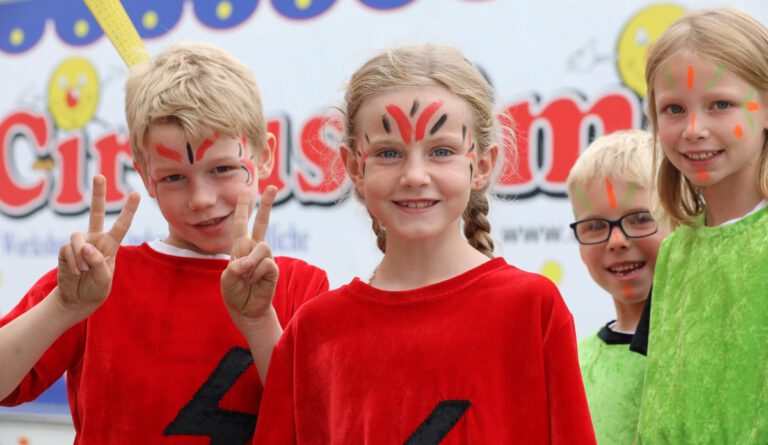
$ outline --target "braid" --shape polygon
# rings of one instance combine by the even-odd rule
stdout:
[[[464,233],[471,246],[490,258],[493,258],[494,243],[490,235],[490,222],[487,217],[489,206],[487,199],[483,191],[473,190],[470,195],[469,203],[463,214],[464,226]]]
[[[372,220],[372,228],[377,238],[377,246],[382,253],[386,253],[386,231],[385,229],[374,215],[369,212]]]

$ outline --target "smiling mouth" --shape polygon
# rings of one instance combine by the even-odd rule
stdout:
[[[624,276],[643,268],[646,264],[646,262],[638,261],[640,262],[623,263],[619,265],[610,267],[606,269],[613,274],[620,276]]]
[[[712,158],[719,154],[723,153],[723,150],[718,150],[716,151],[711,151],[691,153],[683,153],[683,156],[688,159],[694,161],[698,161],[707,160]]]
[[[395,201],[395,204],[401,207],[407,208],[418,209],[430,207],[436,205],[439,201],[431,200],[422,200],[418,201]]]
[[[205,228],[215,226],[219,224],[226,219],[229,215],[205,221],[201,223],[196,224],[193,226],[200,228]]]

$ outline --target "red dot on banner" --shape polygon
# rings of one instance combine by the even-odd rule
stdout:
[[[758,103],[753,101],[751,101],[746,103],[746,109],[749,111],[758,111],[759,109],[760,108]]]
[[[708,173],[705,169],[701,168],[697,173],[697,176],[700,181],[707,181],[709,178],[710,177]]]
[[[22,436],[18,438],[18,444],[21,445],[29,445],[30,442],[28,438],[24,436]]]
[[[741,138],[743,137],[743,129],[739,124],[735,125],[733,131],[735,136],[740,139]]]

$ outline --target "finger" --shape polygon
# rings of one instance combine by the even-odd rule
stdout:
[[[70,241],[74,254],[74,259],[78,269],[82,272],[85,272],[89,270],[89,266],[83,259],[81,255],[82,248],[86,244],[85,235],[80,232],[76,232],[71,235]]]
[[[88,264],[91,271],[92,271],[91,276],[93,282],[98,286],[111,282],[112,273],[106,262],[104,256],[93,246],[89,244],[85,244],[81,250],[81,255],[84,261]]]
[[[254,284],[260,281],[265,281],[273,284],[277,282],[279,270],[273,258],[269,257],[270,258],[265,258],[257,264],[248,278],[250,283]],[[272,299],[273,295],[263,295]],[[272,289],[273,293],[274,289]]]
[[[62,261],[73,275],[80,275],[79,269],[78,269],[73,248],[71,243],[67,242],[60,247],[59,256],[60,267],[62,267]]]
[[[103,175],[98,174],[93,177],[93,184],[91,202],[89,224],[88,233],[100,233],[103,231],[103,227],[105,212],[106,186],[106,180]]]
[[[257,242],[262,242],[265,238],[269,223],[269,219],[272,206],[277,193],[277,187],[270,185],[264,191],[261,196],[254,223],[252,233],[252,239]]]
[[[242,192],[238,198],[238,201],[236,206],[233,224],[234,236],[235,239],[244,238],[247,236],[248,222],[249,210],[251,202],[251,195],[249,190],[247,190]]]
[[[125,236],[131,224],[137,210],[140,199],[139,193],[134,191],[130,193],[125,205],[121,211],[109,232],[110,237],[114,239],[118,245],[120,244]]]

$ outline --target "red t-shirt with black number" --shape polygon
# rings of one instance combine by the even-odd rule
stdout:
[[[66,372],[68,396],[76,433],[75,444],[163,444],[235,445],[248,443],[253,434],[262,388],[248,345],[231,320],[221,299],[220,278],[228,260],[179,257],[157,252],[146,244],[139,246],[123,246],[118,252],[112,290],[106,302],[87,319],[68,330],[51,346],[17,388],[0,404],[10,406],[33,400]],[[280,274],[273,302],[280,322],[284,327],[301,304],[329,288],[325,271],[296,259],[276,256]],[[41,301],[56,286],[56,270],[52,270],[40,279],[13,310],[0,319],[1,327]]]
[[[304,305],[293,318],[273,353],[253,444],[496,444],[595,444],[595,440],[578,363],[573,319],[554,284],[544,277],[519,270],[498,257],[452,279],[411,291],[389,292],[374,288],[357,279]]]

